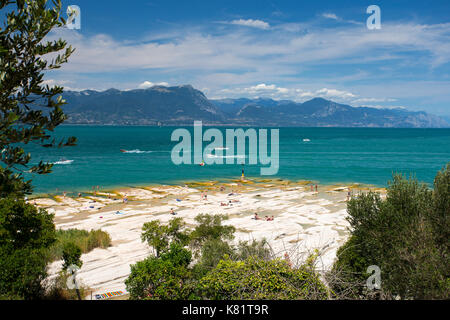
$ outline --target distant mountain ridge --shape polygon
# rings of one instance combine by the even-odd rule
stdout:
[[[189,85],[170,87],[156,86],[146,89],[141,89],[122,91],[115,89],[110,89],[102,92],[91,90],[79,91],[66,91],[63,95],[68,104],[63,108],[69,118],[65,123],[72,124],[128,125],[192,125],[194,120],[201,120],[206,125],[274,126],[367,127],[401,127],[422,128],[429,127],[433,128],[450,127],[449,123],[442,118],[423,112],[415,112],[404,109],[382,109],[363,107],[354,107],[321,98],[317,98],[301,103],[288,100],[256,99],[249,99],[245,98],[212,100],[207,98],[202,92]]]

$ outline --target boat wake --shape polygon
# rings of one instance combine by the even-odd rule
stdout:
[[[210,154],[208,154],[207,157],[210,158],[246,158],[246,156],[244,155],[229,155],[221,156]]]
[[[138,149],[132,150],[122,150],[124,149],[120,150],[123,153],[133,153],[138,154],[147,153],[151,153],[154,151],[143,151]]]
[[[59,160],[61,161],[57,161],[52,164],[56,165],[65,165],[73,163],[74,160]]]

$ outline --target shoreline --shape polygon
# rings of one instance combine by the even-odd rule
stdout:
[[[152,182],[146,183],[141,183],[133,185],[127,184],[113,185],[105,187],[100,186],[99,191],[106,193],[113,193],[117,190],[129,188],[137,188],[135,189],[149,188],[161,186],[181,186],[193,184],[201,184],[203,183],[208,184],[213,182],[217,184],[229,184],[237,181],[240,182],[239,177],[233,178],[223,178],[221,177],[214,180],[208,179],[186,180],[176,180],[165,183]],[[279,177],[266,178],[258,177],[246,177],[247,181],[252,181],[255,183],[259,183],[262,181],[286,182],[290,184],[296,183],[302,185],[315,184],[327,187],[337,186],[359,186],[360,188],[381,189],[385,189],[386,186],[363,183],[350,181],[346,182],[333,182],[323,183],[319,180],[297,179],[291,179]],[[32,200],[38,198],[60,196],[65,190],[67,196],[76,197],[79,192],[86,196],[93,195],[92,187],[86,187],[76,188],[72,190],[67,190],[63,189],[52,192],[41,192],[28,195],[28,199]]]
[[[321,272],[329,269],[334,261],[337,249],[345,242],[349,234],[346,207],[348,187],[352,188],[354,194],[371,190],[384,194],[385,189],[360,185],[319,185],[317,192],[309,186],[310,181],[292,181],[277,179],[265,179],[253,180],[249,178],[243,181],[235,179],[226,183],[215,181],[195,181],[187,182],[183,185],[158,185],[139,188],[121,188],[108,192],[102,189],[99,193],[80,197],[73,197],[56,195],[52,198],[38,198],[28,201],[48,210],[55,215],[54,220],[57,229],[100,229],[109,233],[112,241],[110,247],[105,249],[97,249],[82,255],[83,265],[78,275],[81,282],[92,289],[94,295],[110,291],[126,291],[124,282],[130,272],[130,265],[148,257],[154,250],[140,239],[142,224],[154,220],[158,220],[165,224],[174,217],[182,217],[189,228],[196,226],[195,216],[202,213],[215,214],[225,214],[230,218],[223,223],[236,227],[234,242],[266,239],[274,255],[281,257],[287,252],[294,264],[299,263],[316,248],[320,251],[320,258],[316,266]],[[55,261],[49,265],[50,278],[55,277],[61,268],[63,261]],[[275,221],[253,220],[255,211],[260,217],[273,216]],[[207,200],[200,199],[203,192],[207,192]],[[172,208],[176,212],[176,216],[170,214]],[[128,202],[122,202],[126,195]]]

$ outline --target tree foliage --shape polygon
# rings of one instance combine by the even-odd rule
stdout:
[[[196,248],[200,248],[202,244],[209,240],[230,240],[234,238],[235,227],[222,225],[222,222],[228,219],[228,217],[224,215],[218,215],[200,214],[195,217],[197,225],[190,235],[190,242],[192,247]]]
[[[190,286],[191,272],[188,267],[191,260],[191,253],[177,243],[171,243],[169,249],[158,257],[152,256],[131,266],[131,274],[125,282],[127,290],[130,294],[130,299],[159,299],[163,300],[184,299],[188,299],[192,292],[192,286]]]
[[[233,261],[228,257],[219,262],[217,266],[203,278],[200,280],[199,285],[201,296],[205,299],[225,300],[270,299],[276,300],[313,299],[326,299],[327,295],[325,287],[321,282],[317,274],[311,269],[306,266],[296,269],[291,269],[286,261],[278,259],[269,260],[269,261],[254,257],[250,257],[242,261]]]
[[[53,222],[53,215],[49,214],[44,209],[38,209],[22,200],[7,198],[5,199],[0,199],[0,295],[12,297],[19,297],[27,299],[33,299],[40,298],[43,292],[41,282],[47,275],[46,270],[46,266],[49,260],[48,249],[55,241],[55,228]]]
[[[74,50],[62,40],[49,41],[46,37],[53,29],[64,26],[65,22],[61,15],[61,0],[54,0],[50,3],[45,0],[0,0],[0,9],[4,20],[0,27],[0,199],[0,265],[0,296],[8,298],[22,298],[26,299],[41,298],[43,293],[42,282],[46,275],[46,266],[49,260],[48,248],[55,242],[55,227],[53,223],[53,217],[44,210],[25,203],[23,195],[32,193],[31,181],[25,181],[24,172],[43,174],[50,172],[53,165],[41,162],[35,165],[29,165],[31,157],[24,149],[25,145],[32,143],[45,147],[74,145],[75,141],[73,137],[57,141],[50,135],[66,118],[61,108],[65,102],[62,97],[63,88],[58,86],[50,87],[44,81],[45,72],[59,68],[66,61]]]
[[[340,274],[340,281],[332,284],[338,296],[344,292],[352,292],[351,297],[367,297],[368,293],[363,284],[369,275],[365,273],[368,266],[375,265],[380,266],[382,283],[381,296],[386,298],[421,299],[448,299],[450,290],[449,242],[450,192],[450,162],[435,178],[434,189],[430,190],[426,185],[418,183],[414,178],[407,179],[400,175],[396,175],[388,187],[385,201],[376,193],[362,194],[348,202],[349,221],[352,229],[351,239],[338,251],[338,258],[332,272]]]
[[[144,225],[142,239],[156,248],[156,254],[132,266],[132,272],[126,283],[131,299],[321,299],[326,297],[326,292],[314,269],[314,256],[299,268],[292,269],[285,261],[273,258],[264,241],[240,242],[236,246],[228,241],[234,238],[235,227],[221,225],[228,216],[203,214],[196,217],[197,225],[193,230],[186,229],[181,218],[171,219],[165,226],[158,221],[153,221]],[[191,261],[192,253],[183,246],[194,249],[196,260]]]
[[[157,220],[152,221],[144,224],[142,228],[143,232],[141,236],[142,241],[146,241],[148,244],[154,248],[156,252],[156,256],[158,256],[163,252],[167,251],[169,247],[172,242],[181,244],[182,246],[187,245],[189,238],[189,234],[183,230],[185,228],[185,224],[181,218],[175,218],[171,219],[167,225],[163,225]]]
[[[69,242],[64,245],[62,254],[63,262],[63,270],[67,270],[71,265],[75,265],[79,267],[83,266],[82,265],[82,262],[80,258],[81,258],[82,252],[81,248],[72,242]]]
[[[49,6],[46,0],[23,0],[19,1],[1,0],[0,9],[6,13],[4,25],[0,27],[0,161],[4,164],[0,168],[0,197],[14,194],[20,195],[32,193],[31,181],[23,181],[23,171],[43,174],[51,172],[52,164],[40,162],[36,165],[29,166],[31,155],[26,153],[22,144],[35,143],[44,147],[63,146],[70,146],[75,144],[76,140],[73,136],[65,140],[56,141],[50,133],[67,118],[60,107],[66,102],[61,97],[64,88],[57,86],[49,87],[44,81],[45,72],[60,68],[67,60],[74,50],[62,39],[51,41],[46,40],[46,36],[54,29],[63,26],[65,22],[61,15],[61,0],[52,0],[53,6]]]

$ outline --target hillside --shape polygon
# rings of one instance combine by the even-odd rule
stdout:
[[[205,124],[216,125],[267,126],[295,126],[378,127],[406,127],[417,128],[432,127],[437,128],[450,126],[447,121],[439,117],[423,112],[414,112],[403,109],[380,109],[364,107],[354,107],[320,98],[315,98],[303,103],[299,103],[287,100],[279,101],[268,99],[232,99],[210,100],[200,91],[189,85],[171,87],[157,86],[146,89],[141,89],[122,91],[115,89],[110,89],[102,92],[87,90],[79,92],[71,91],[65,92],[64,97],[68,103],[64,109],[70,119],[65,123],[78,124],[134,125],[192,125],[194,120],[202,120]]]

